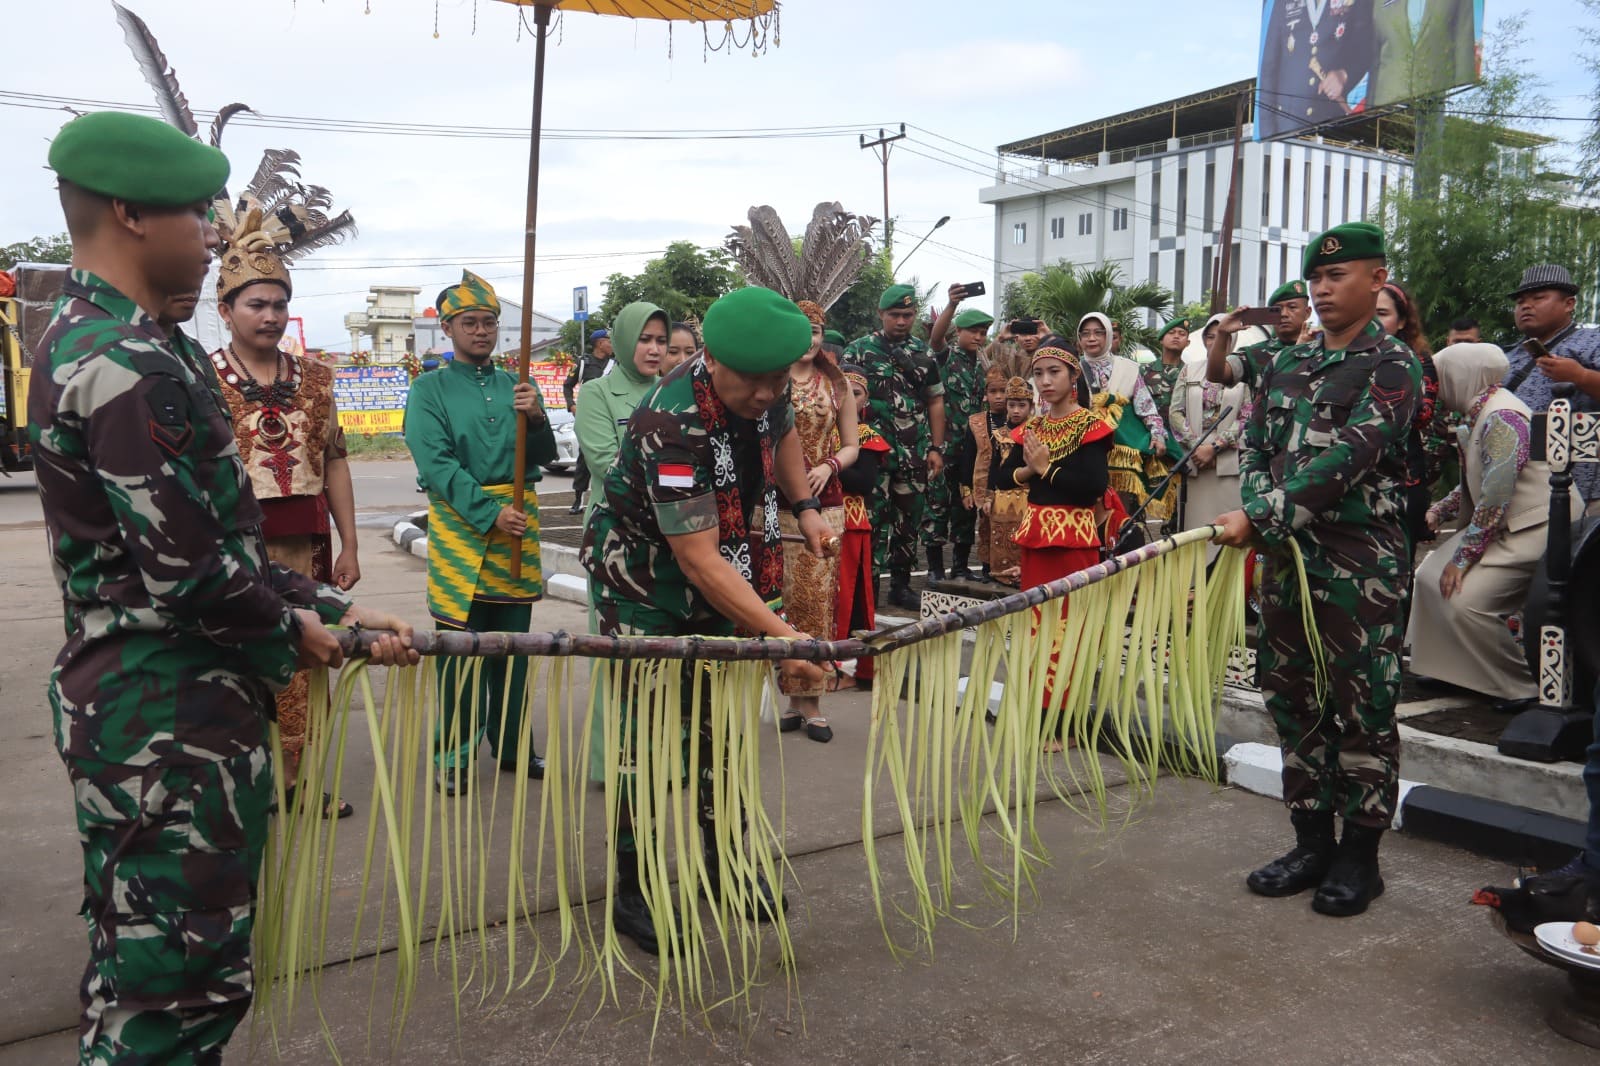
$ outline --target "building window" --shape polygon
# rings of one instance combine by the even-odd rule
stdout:
[[[1261,204],[1261,223],[1264,227],[1270,225],[1270,214],[1271,158],[1263,150],[1262,161]]]
[[[1159,252],[1151,252],[1149,255],[1149,262],[1147,278],[1150,282],[1159,283]]]
[[[1162,226],[1162,208],[1161,173],[1158,169],[1152,172],[1151,230],[1151,240],[1159,238]]]
[[[1331,217],[1331,204],[1332,172],[1331,163],[1327,163],[1324,169],[1324,185],[1322,197],[1322,229],[1326,230],[1334,224]]]
[[[1308,158],[1303,165],[1302,214],[1302,229],[1308,231],[1312,229],[1311,212],[1311,192],[1310,185],[1312,177],[1312,164]]]
[[[1205,167],[1204,181],[1203,228],[1206,233],[1210,234],[1214,223],[1214,207],[1216,192],[1216,169],[1214,161],[1208,161]]]
[[[1185,287],[1186,255],[1184,249],[1178,249],[1175,254],[1175,279],[1173,288],[1175,304],[1181,304],[1185,302]]]
[[[1187,189],[1189,172],[1187,166],[1181,166],[1178,172],[1178,181],[1176,215],[1176,232],[1180,237],[1186,233],[1188,208],[1188,193]]]
[[[1350,193],[1350,172],[1347,159],[1342,170],[1342,197],[1340,207],[1340,214],[1341,222],[1348,220],[1351,214]]]
[[[1208,293],[1214,292],[1217,288],[1214,277],[1213,250],[1208,244],[1202,251],[1201,272],[1201,298],[1204,299]]]
[[[1285,283],[1290,280],[1289,267],[1289,248],[1287,243],[1280,245],[1279,268],[1277,283],[1280,285]]]
[[[1268,294],[1267,282],[1268,264],[1268,245],[1264,240],[1259,246],[1258,287],[1258,292],[1255,298],[1257,305],[1264,305]]]
[[[1065,220],[1063,215],[1050,219],[1050,237],[1053,239],[1062,239],[1065,235]]]
[[[1017,246],[1025,245],[1027,240],[1027,224],[1023,222],[1013,224],[1013,244]]]
[[[1112,210],[1112,227],[1113,231],[1120,231],[1128,229],[1129,223],[1129,209],[1125,208],[1120,208]]]
[[[1285,229],[1289,228],[1290,222],[1291,163],[1286,153],[1282,160],[1282,164],[1281,227]]]
[[[1078,217],[1078,234],[1081,236],[1088,236],[1093,234],[1093,215],[1090,213],[1081,213]]]
[[[1369,194],[1370,196],[1369,183],[1369,174],[1363,169],[1361,188],[1360,221],[1366,221],[1368,216]]]

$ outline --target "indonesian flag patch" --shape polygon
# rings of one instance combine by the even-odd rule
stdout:
[[[694,468],[691,464],[663,463],[657,466],[658,485],[663,488],[671,488],[684,489],[693,488],[695,483]]]

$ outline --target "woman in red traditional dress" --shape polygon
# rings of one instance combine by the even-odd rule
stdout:
[[[890,450],[887,440],[868,424],[868,387],[864,369],[846,364],[842,369],[858,415],[859,452],[854,463],[840,472],[839,478],[844,494],[844,529],[840,554],[834,640],[846,640],[853,632],[875,629],[874,575],[872,569],[872,542],[870,516],[865,497],[874,491],[883,458]],[[855,662],[855,684],[858,689],[870,689],[874,676],[874,659],[863,656]]]
[[[1021,549],[1021,587],[1025,589],[1052,581],[1099,562],[1103,528],[1118,529],[1127,516],[1116,493],[1109,491],[1109,451],[1120,410],[1094,408],[1077,356],[1063,347],[1039,347],[1032,357],[1032,379],[1047,413],[1035,416],[1013,433],[1021,447],[1012,449],[998,473],[999,484],[1028,488],[1028,507],[1014,539]],[[1054,706],[1055,665],[1059,649],[1053,649],[1044,697],[1046,710]],[[1045,750],[1061,751],[1059,738],[1048,738]],[[1065,617],[1067,598],[1052,601]]]

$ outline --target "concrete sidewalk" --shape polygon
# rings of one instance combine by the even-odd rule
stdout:
[[[1240,792],[1165,779],[1128,827],[1103,832],[1055,802],[1041,803],[1039,829],[1055,858],[1014,936],[1005,915],[968,883],[962,900],[978,905],[937,930],[934,956],[895,963],[874,914],[860,836],[867,700],[852,694],[829,704],[837,739],[823,746],[793,734],[762,753],[775,790],[779,756],[787,784],[788,848],[799,882],[792,920],[801,1000],[788,1003],[780,975],[773,974],[757,1016],[716,1012],[710,1021],[667,1011],[655,1039],[636,995],[604,1008],[562,979],[542,1003],[528,990],[481,1008],[475,991],[463,998],[459,1024],[448,980],[427,967],[400,1047],[388,1049],[387,958],[374,1007],[371,960],[326,968],[321,999],[345,1062],[605,1063],[653,1058],[665,1063],[1053,1063],[1594,1062],[1594,1052],[1557,1038],[1542,1024],[1542,1010],[1565,991],[1562,979],[1491,932],[1486,912],[1466,905],[1472,889],[1512,879],[1514,869],[1394,833],[1384,849],[1389,892],[1367,916],[1341,922],[1314,915],[1306,898],[1264,901],[1243,890],[1243,874],[1284,847],[1288,826],[1279,804]],[[66,780],[51,743],[42,683],[61,636],[59,609],[36,530],[0,531],[0,580],[14,591],[7,657],[0,661],[0,774],[8,783],[0,803],[0,1066],[71,1061],[77,984],[87,948],[77,908],[81,873]],[[421,621],[423,565],[375,531],[363,533],[363,597]],[[276,1058],[264,1032],[240,1033],[229,1061],[330,1062],[314,1012],[305,1008]],[[369,785],[364,751],[348,760],[357,818],[341,825],[341,888],[355,877]],[[583,611],[572,603],[536,607],[535,628],[583,628]],[[342,890],[329,941],[334,955],[353,912]],[[880,836],[879,862],[893,883],[900,841]],[[547,939],[557,931],[548,915],[539,920]]]

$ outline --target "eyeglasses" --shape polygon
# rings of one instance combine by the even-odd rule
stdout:
[[[456,324],[460,328],[468,332],[491,333],[498,331],[498,322],[495,318],[485,320],[458,320]]]

